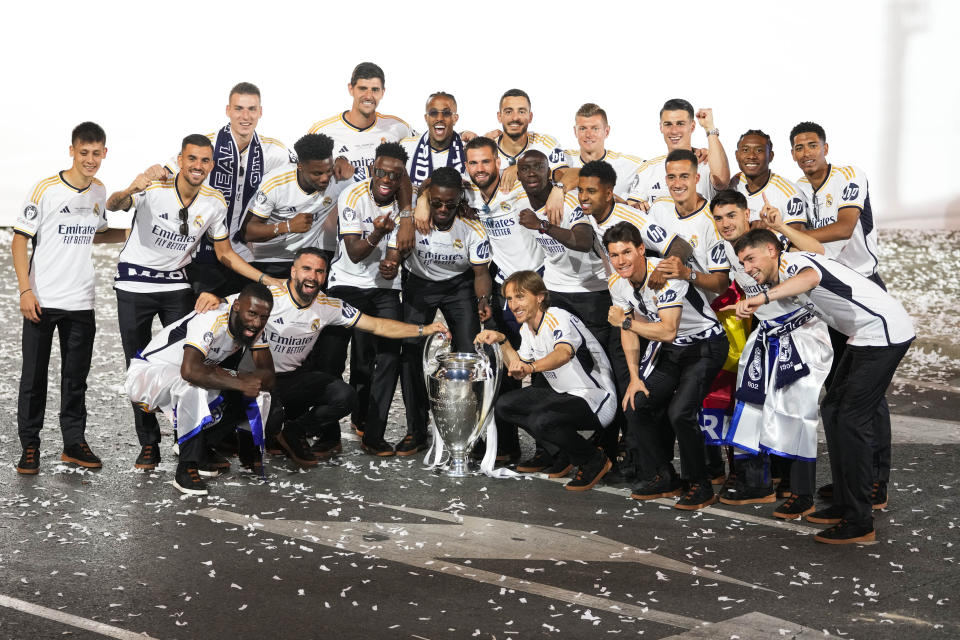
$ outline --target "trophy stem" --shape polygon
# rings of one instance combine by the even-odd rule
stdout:
[[[469,477],[479,475],[480,472],[474,468],[475,466],[468,458],[468,450],[461,449],[455,452],[451,451],[451,455],[449,461],[441,468],[436,469],[437,473],[444,476],[456,478]]]

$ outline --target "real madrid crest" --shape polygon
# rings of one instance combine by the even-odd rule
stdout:
[[[198,215],[194,220],[193,225],[198,228],[201,228],[203,224],[203,220],[201,216]]]
[[[829,208],[833,206],[833,201],[832,194],[826,194],[825,201],[825,206]]]
[[[507,212],[511,211],[511,205],[507,202],[503,202],[500,206],[503,211]]]
[[[321,329],[321,324],[320,319],[316,318],[312,321],[311,326],[311,331],[313,332],[317,332]]]
[[[750,380],[756,382],[760,380],[762,373],[762,356],[760,350],[756,351],[752,360],[749,366],[748,373]]]
[[[332,204],[333,200],[329,195],[322,200],[322,206],[324,207],[328,207]]]

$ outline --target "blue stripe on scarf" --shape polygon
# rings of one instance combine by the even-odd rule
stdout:
[[[420,186],[433,172],[432,150],[429,139],[429,131],[420,138],[414,152],[411,166],[410,177],[414,186]],[[464,155],[463,144],[459,134],[454,132],[449,148],[446,166],[452,167],[460,173],[464,174]]]

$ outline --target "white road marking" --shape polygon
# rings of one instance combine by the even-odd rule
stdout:
[[[80,629],[93,632],[103,636],[120,640],[157,640],[145,633],[137,633],[81,617],[58,610],[45,607],[0,594],[0,606],[16,610],[25,613],[57,622]]]

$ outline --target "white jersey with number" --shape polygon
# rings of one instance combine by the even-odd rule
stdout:
[[[627,222],[640,230],[645,247],[663,256],[667,254],[673,242],[679,235],[671,223],[666,224],[656,221],[645,212],[621,203],[615,203],[611,211],[599,221],[596,216],[587,216],[596,231],[600,245],[604,245],[602,239],[606,230],[622,222]],[[606,246],[602,247],[606,256]]]
[[[575,356],[561,367],[541,373],[555,392],[574,395],[586,401],[603,426],[609,425],[615,415],[617,399],[610,362],[600,344],[579,318],[558,307],[550,307],[545,311],[538,327],[533,331],[525,322],[520,327],[521,344],[517,355],[527,363],[549,356],[559,345],[567,345]]]
[[[533,232],[534,238],[543,250],[544,262],[543,280],[548,290],[562,292],[587,292],[604,291],[606,287],[606,270],[602,253],[597,242],[589,251],[577,251],[570,249],[546,233]],[[594,237],[593,226],[582,212],[575,192],[565,194],[562,220],[558,226],[564,229],[572,229],[579,225],[586,225]],[[527,208],[533,210],[539,220],[547,221],[546,205],[535,210],[526,195],[518,203],[517,207],[520,212]]]
[[[499,157],[501,161],[501,173],[508,167],[514,165],[525,152],[532,150],[541,151],[547,158],[551,169],[566,165],[565,154],[556,138],[549,135],[527,132],[527,142],[523,149],[515,155],[511,155],[504,151],[500,144],[503,139],[503,134],[496,139]]]
[[[665,228],[672,228],[694,248],[692,256],[698,271],[706,273],[727,272],[730,267],[725,250],[722,244],[722,239],[716,229],[711,213],[709,202],[704,202],[702,206],[691,214],[681,215],[676,209],[676,202],[671,198],[660,198],[651,205],[646,215]]]
[[[292,261],[297,250],[306,247],[316,247],[333,252],[337,244],[337,217],[330,214],[336,211],[339,193],[354,182],[348,180],[337,182],[331,179],[325,191],[306,192],[300,187],[297,177],[299,171],[294,164],[286,168],[276,170],[265,176],[255,196],[248,207],[248,212],[261,221],[268,224],[279,224],[291,220],[300,213],[310,214],[313,220],[311,228],[303,233],[285,233],[267,241],[250,243],[253,260],[269,262]]]
[[[317,122],[310,128],[309,133],[323,133],[334,140],[333,156],[346,158],[355,168],[354,180],[360,182],[370,177],[368,167],[374,163],[376,147],[385,142],[398,142],[404,138],[414,135],[414,132],[406,122],[395,116],[377,113],[374,123],[365,128],[359,128],[349,123],[345,117],[348,112],[344,112],[335,116]]]
[[[654,290],[648,286],[649,276],[660,262],[658,258],[647,258],[647,272],[642,286],[636,287],[629,281],[614,273],[609,280],[609,288],[613,304],[628,313],[637,312],[651,322],[660,322],[659,311],[671,308],[681,308],[681,315],[673,345],[686,345],[717,337],[725,332],[702,292],[695,287],[691,287],[687,281],[670,279],[661,289]]]
[[[723,240],[723,244],[730,266],[731,277],[740,287],[747,297],[761,295],[770,289],[769,285],[761,285],[753,277],[748,274],[739,260],[730,241]],[[758,320],[768,320],[780,317],[797,310],[800,306],[795,300],[785,298],[772,301],[759,307],[754,314]]]
[[[848,344],[863,346],[887,346],[907,342],[915,337],[913,323],[909,315],[898,301],[871,280],[838,261],[814,253],[801,252],[797,253],[782,253],[780,263],[780,278],[781,282],[807,268],[813,268],[820,276],[820,283],[809,291],[796,297],[797,301],[821,317],[830,326],[849,337]]]
[[[186,206],[176,186],[176,176],[169,176],[162,180],[153,182],[143,191],[132,196],[135,212],[129,238],[120,253],[114,288],[137,293],[170,291],[189,288],[184,270],[204,234],[214,241],[229,238],[225,223],[226,203],[220,191],[203,184],[196,197],[189,205],[186,219],[187,235],[181,234],[179,211]]]
[[[95,293],[95,275],[92,257],[92,243],[95,233],[106,228],[105,207],[106,196],[104,184],[95,179],[86,189],[78,189],[66,182],[62,172],[33,185],[14,224],[14,231],[32,240],[33,250],[29,265],[30,288],[42,308],[53,308],[73,311],[94,309]]]
[[[192,312],[161,329],[140,352],[137,357],[150,363],[180,366],[183,360],[184,349],[189,346],[198,350],[204,357],[204,365],[218,364],[244,347],[233,335],[229,326],[230,309],[240,294],[234,294],[216,308],[202,313]],[[262,332],[253,339],[252,349],[263,349],[268,347]]]
[[[431,232],[423,236],[418,229],[415,233],[414,251],[407,256],[404,263],[410,273],[427,280],[436,282],[448,280],[461,275],[476,265],[488,265],[491,259],[491,247],[486,233],[479,221],[466,219],[456,215],[449,230],[441,230],[431,226]],[[390,248],[396,248],[396,237],[394,234],[389,244]]]
[[[614,194],[626,200],[634,176],[639,168],[644,164],[643,160],[636,156],[605,150],[604,154],[599,160],[608,163],[615,171],[617,179],[614,189]],[[565,150],[565,163],[567,167],[578,169],[584,165],[580,149],[575,150]]]
[[[290,280],[281,287],[269,287],[273,297],[274,305],[262,337],[269,345],[274,364],[274,368],[277,373],[289,372],[300,368],[306,358],[311,352],[321,331],[327,326],[340,326],[351,328],[358,322],[362,314],[359,310],[337,298],[327,296],[321,293],[311,304],[303,307],[299,306],[290,293]]]
[[[662,197],[670,197],[670,193],[666,183],[666,171],[665,162],[668,155],[662,155],[644,162],[642,166],[638,168],[631,180],[626,199],[651,203]],[[709,165],[705,162],[698,165],[699,178],[697,184],[697,192],[709,202],[717,192],[711,181]]]
[[[383,215],[390,215],[396,220],[399,210],[395,199],[382,207],[375,202],[370,186],[372,181],[368,179],[354,184],[341,192],[338,203],[338,215],[339,237],[336,254],[331,264],[329,286],[347,286],[363,288],[378,288],[399,290],[401,288],[400,277],[389,280],[382,277],[379,272],[380,261],[385,258],[389,243],[396,230],[381,238],[379,242],[364,259],[357,263],[352,261],[345,246],[345,238],[351,236],[367,239],[374,230],[373,220]]]
[[[877,231],[868,190],[868,181],[862,170],[850,165],[829,165],[828,175],[823,185],[815,190],[806,175],[797,180],[797,186],[805,195],[809,203],[810,226],[816,229],[836,222],[839,210],[848,207],[853,207],[859,211],[857,223],[849,239],[824,242],[825,255],[838,261],[865,276],[873,275],[877,271],[878,263]]]
[[[487,234],[491,247],[492,259],[496,264],[498,270],[495,279],[501,283],[514,272],[525,270],[537,271],[542,270],[544,255],[534,236],[535,232],[525,228],[519,222],[519,202],[525,195],[522,187],[518,184],[507,195],[501,192],[498,185],[489,201],[485,199],[479,187],[471,183],[465,190],[469,205],[477,210],[478,216]]]
[[[750,222],[760,220],[760,211],[764,205],[764,195],[768,203],[780,211],[782,221],[786,224],[801,223],[805,228],[808,224],[808,210],[806,197],[800,189],[792,182],[770,171],[767,182],[756,191],[751,192],[748,186],[746,177],[741,174],[736,185],[736,190],[745,196],[750,212]]]

